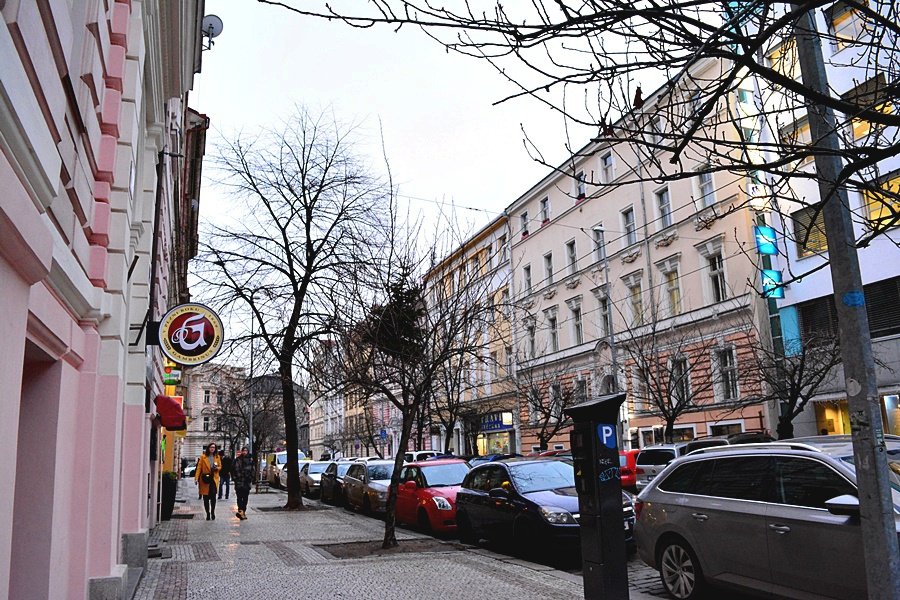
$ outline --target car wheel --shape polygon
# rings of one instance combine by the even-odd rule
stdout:
[[[462,512],[457,512],[457,531],[460,542],[467,544],[476,544],[477,540],[469,519],[466,514]]]
[[[660,579],[667,592],[677,600],[693,600],[702,597],[705,587],[705,583],[699,563],[696,555],[687,543],[676,538],[665,541],[660,550],[657,563],[659,567]]]
[[[433,534],[433,531],[430,520],[427,513],[423,508],[418,511],[418,518],[417,520],[419,529],[424,533],[431,535]]]

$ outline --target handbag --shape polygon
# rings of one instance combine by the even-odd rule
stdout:
[[[201,480],[206,484],[211,484],[213,481],[212,475],[209,473],[205,473],[201,475]]]

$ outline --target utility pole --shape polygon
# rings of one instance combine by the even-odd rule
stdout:
[[[813,146],[818,150],[815,161],[824,218],[848,402],[861,517],[860,523],[869,600],[900,600],[900,557],[892,503],[883,427],[875,375],[875,369],[861,276],[847,192],[839,178],[842,167],[834,110],[812,102],[807,108]],[[821,94],[830,94],[821,45],[813,14],[810,10],[798,18],[796,43],[803,85]]]

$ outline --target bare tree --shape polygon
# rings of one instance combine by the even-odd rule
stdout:
[[[340,125],[327,113],[315,115],[301,108],[281,128],[267,130],[253,136],[238,136],[221,148],[216,161],[223,184],[243,207],[231,224],[209,226],[198,270],[206,296],[225,313],[226,318],[242,316],[247,310],[255,323],[256,337],[275,361],[280,379],[287,453],[288,493],[286,508],[293,509],[303,506],[299,489],[297,395],[295,385],[303,349],[310,349],[312,341],[329,333],[349,289],[370,265],[370,248],[381,240],[379,214],[389,191],[353,153],[352,128]]]
[[[274,443],[284,438],[284,420],[282,414],[282,398],[280,381],[276,375],[250,378],[239,381],[232,381],[226,390],[223,402],[216,404],[212,411],[218,427],[231,432],[232,448],[236,448],[236,441],[247,439],[250,426],[250,388],[253,387],[253,441],[252,456],[257,456],[260,450],[272,447]]]

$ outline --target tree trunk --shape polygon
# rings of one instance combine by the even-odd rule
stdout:
[[[386,507],[384,536],[382,548],[386,549],[398,546],[395,528],[395,508],[400,475],[404,460],[404,450],[411,436],[412,425],[416,415],[416,410],[411,411],[405,411],[403,421],[398,449],[394,459],[394,467],[388,492],[388,498]]]
[[[786,416],[780,416],[777,425],[777,434],[779,440],[794,438],[794,430],[792,420],[790,416],[784,415]]]
[[[279,369],[282,391],[282,399],[285,427],[287,482],[287,501],[284,508],[290,510],[295,510],[303,507],[302,496],[300,492],[298,446],[298,436],[294,386],[291,362],[287,359],[280,362]]]
[[[445,424],[445,437],[443,447],[443,453],[449,453],[452,440],[454,432],[454,428],[456,423],[455,419],[451,419],[448,424]],[[456,449],[458,454],[460,449]]]
[[[665,443],[672,443],[674,436],[674,428],[675,420],[666,420],[665,428],[664,433],[664,439]]]

